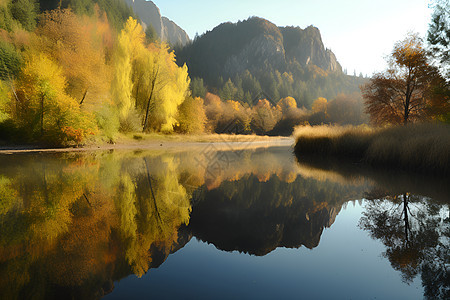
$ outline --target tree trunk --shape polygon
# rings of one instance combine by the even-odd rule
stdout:
[[[43,136],[44,132],[44,94],[42,94],[41,97],[41,136]]]
[[[88,90],[87,88],[81,100],[79,105],[81,106],[83,103],[87,94]]]
[[[146,167],[147,175],[147,177],[153,201],[153,205],[155,209],[157,217],[159,227],[162,228],[161,223],[162,225],[162,220],[160,214],[157,204],[153,189],[152,187],[151,178],[149,171],[148,163],[146,158],[144,158],[144,162]]]
[[[148,120],[150,106],[151,100],[153,96],[154,89],[156,84],[157,77],[159,72],[159,68],[156,72],[156,73],[152,82],[152,85],[150,95],[147,102],[146,113],[144,121],[143,130],[143,132],[145,132],[147,128],[147,124]]]
[[[409,242],[409,234],[410,227],[408,213],[408,200],[407,195],[408,194],[404,193],[403,198],[403,206],[404,204],[403,211],[404,215],[405,233],[405,240],[408,245]]]

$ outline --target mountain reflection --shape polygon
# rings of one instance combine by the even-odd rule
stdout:
[[[306,180],[299,177],[291,183],[285,182],[275,175],[262,182],[257,175],[252,174],[244,177],[237,181],[225,181],[218,188],[211,190],[205,190],[198,195],[199,199],[193,210],[189,227],[193,235],[202,240],[213,244],[219,249],[227,251],[236,251],[257,255],[264,255],[279,247],[297,248],[303,245],[311,249],[318,246],[323,229],[332,225],[343,203],[350,199],[350,195],[356,191],[337,184],[329,184],[325,185],[314,180]]]
[[[287,147],[236,152],[216,151],[210,152],[206,160],[202,152],[117,151],[76,154],[57,154],[0,156],[0,283],[0,299],[50,299],[71,298],[96,299],[114,290],[114,282],[130,275],[143,276],[149,269],[159,267],[170,254],[179,250],[194,237],[225,251],[237,251],[254,255],[265,255],[278,247],[297,248],[304,246],[310,249],[317,247],[324,229],[331,226],[340,210],[350,200],[370,198],[360,226],[387,245],[386,255],[395,268],[405,274],[405,281],[421,272],[424,282],[440,275],[442,284],[436,287],[429,283],[431,293],[448,291],[448,273],[442,273],[441,263],[448,263],[448,244],[442,243],[443,232],[448,239],[448,218],[440,223],[436,216],[441,215],[441,206],[428,199],[420,200],[409,194],[392,196],[376,188],[378,184],[361,176],[297,165],[291,155],[286,155]],[[404,215],[386,216],[384,205],[405,205],[409,223],[404,223]],[[417,213],[410,205],[424,202]],[[424,246],[417,244],[426,238],[431,241]]]

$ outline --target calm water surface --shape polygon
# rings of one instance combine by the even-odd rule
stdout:
[[[295,158],[290,147],[277,147],[228,151],[220,151],[212,144],[184,151],[117,151],[74,153],[0,155],[0,299],[335,299],[448,299],[450,295],[449,254],[449,208],[450,188],[447,179],[428,178],[410,174],[368,170],[357,165],[326,161]]]

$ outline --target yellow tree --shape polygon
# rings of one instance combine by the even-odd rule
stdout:
[[[146,84],[142,91],[145,95],[139,103],[144,114],[143,131],[147,131],[152,130],[166,132],[172,132],[177,122],[176,118],[179,105],[182,104],[188,94],[190,81],[186,64],[182,67],[178,67],[175,61],[174,51],[170,52],[167,44],[163,43],[153,43],[148,46],[147,50],[142,57],[142,66],[146,66],[143,75]]]
[[[278,104],[283,114],[283,115],[289,113],[291,109],[297,108],[297,104],[296,100],[292,97],[287,97],[282,99],[281,99]]]
[[[70,9],[48,11],[43,14],[37,32],[41,37],[39,46],[62,67],[63,73],[67,80],[66,91],[81,105],[86,103],[95,104],[101,99],[105,99],[109,89],[110,79],[109,70],[105,63],[104,41],[103,37],[108,34],[108,29],[105,25],[106,21],[97,13],[96,18],[90,18],[86,16],[77,16]]]
[[[145,34],[141,25],[134,19],[131,16],[126,23],[118,38],[117,46],[114,58],[114,76],[112,84],[112,93],[113,99],[119,111],[119,115],[122,121],[127,119],[133,107],[132,95],[133,85],[132,77],[133,63],[137,58],[138,54],[142,52],[143,45],[145,38]]]
[[[81,112],[77,101],[65,93],[67,83],[62,70],[58,65],[44,54],[31,54],[22,72],[22,75],[18,82],[17,97],[17,109],[13,117],[20,127],[27,129],[32,136],[37,137],[41,140],[47,140],[48,142],[62,144],[69,142],[81,143],[86,136],[94,131],[95,127],[89,119],[89,117]]]
[[[273,129],[276,124],[281,118],[281,112],[272,106],[268,100],[264,99],[258,102],[253,108],[253,119],[252,123],[254,131],[260,134],[266,133]]]
[[[328,102],[326,98],[320,97],[314,101],[312,105],[312,109],[313,113],[319,113],[323,112],[325,115],[327,112],[327,106]]]
[[[179,106],[178,123],[179,121],[178,130],[183,133],[200,133],[204,132],[205,128],[206,121],[206,117],[203,99],[198,97],[194,98],[190,96],[185,99],[185,101]]]

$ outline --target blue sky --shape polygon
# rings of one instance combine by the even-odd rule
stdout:
[[[334,52],[342,66],[347,69],[348,73],[361,72],[370,76],[373,72],[383,70],[386,66],[384,57],[390,53],[395,42],[404,38],[408,31],[417,32],[424,37],[431,17],[430,0],[344,0],[340,1],[324,0],[293,1],[289,0],[227,0],[218,1],[196,0],[152,0],[160,8],[162,15],[171,19],[185,30],[192,39],[196,33],[201,34],[224,22],[230,21],[234,22],[245,19],[251,16],[257,16],[265,18],[279,26],[298,26],[304,28],[312,24],[320,29],[325,46]]]

